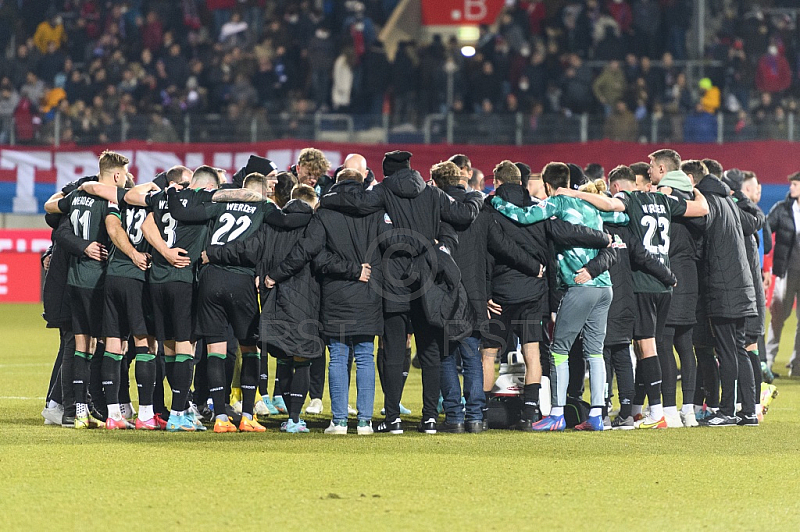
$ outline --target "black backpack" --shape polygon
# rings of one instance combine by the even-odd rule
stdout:
[[[588,419],[588,415],[591,407],[590,404],[579,398],[569,397],[568,395],[564,411],[564,415],[567,427],[572,428]]]

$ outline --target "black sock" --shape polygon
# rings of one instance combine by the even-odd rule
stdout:
[[[524,401],[523,416],[525,420],[533,420],[538,417],[539,407],[540,383],[534,383],[530,384],[525,384],[523,394]]]
[[[269,356],[266,350],[262,350],[262,353],[260,357],[260,367],[258,383],[258,390],[262,397],[269,397],[268,385],[269,381],[268,368],[268,360]]]
[[[634,383],[635,385],[634,392],[635,390],[633,404],[638,405],[643,405],[646,397],[645,374],[644,366],[640,360],[636,367]]]
[[[659,362],[658,357],[649,357],[640,361],[643,373],[643,379],[646,390],[647,399],[650,406],[661,404],[661,368]]]
[[[88,404],[88,382],[90,375],[90,366],[91,354],[75,350],[73,362],[73,383],[75,403]]]
[[[104,351],[101,368],[101,376],[104,394],[106,399],[105,404],[119,404],[120,370],[123,355]]]
[[[255,353],[243,353],[242,358],[240,378],[240,385],[242,392],[242,413],[252,415],[254,407],[256,392],[258,386],[259,374],[260,358],[257,352]]]
[[[156,357],[148,352],[148,347],[136,347],[135,377],[137,385],[139,405],[153,405],[153,401],[155,389],[156,373]]]
[[[227,399],[226,395],[225,354],[208,353],[207,369],[210,395],[213,402],[215,415],[226,415],[226,409]]]
[[[273,392],[273,397],[280,397],[283,399],[287,409],[290,401],[289,397],[293,371],[291,359],[285,359],[279,358],[276,362],[276,369],[275,384]]]
[[[153,409],[156,414],[160,413],[165,421],[168,417],[168,412],[165,406],[164,395],[165,364],[163,352],[155,358],[156,381],[153,396]]]
[[[170,383],[172,394],[172,411],[181,412],[187,409],[187,403],[193,372],[193,359],[192,355],[186,354],[177,354],[171,370],[172,376]]]
[[[129,356],[133,351],[130,347],[128,353],[123,354],[120,366],[119,389],[119,393],[118,395],[120,404],[124,404],[131,403],[130,388],[130,364],[133,358],[134,357]]]
[[[289,409],[290,418],[295,422],[299,422],[299,417],[309,389],[310,381],[310,362],[298,362],[294,361],[293,366],[294,372],[291,385]]]
[[[102,369],[103,355],[105,351],[105,346],[104,342],[98,341],[94,352],[89,359],[89,375],[87,383],[89,398],[100,419],[106,419],[108,416],[107,406],[102,383]]]

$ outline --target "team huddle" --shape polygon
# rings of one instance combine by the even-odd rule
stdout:
[[[300,414],[311,389],[311,413],[322,413],[321,386],[327,369],[332,418],[325,434],[348,434],[348,416],[357,416],[356,434],[403,433],[401,396],[412,363],[410,342],[417,344],[414,364],[421,368],[423,404],[419,432],[476,433],[488,430],[494,409],[503,408],[509,427],[525,431],[637,429],[708,426],[758,426],[777,391],[763,348],[765,306],[758,241],[767,219],[756,204],[761,191],[755,173],[723,169],[715,160],[685,160],[668,148],[651,153],[649,163],[616,166],[605,179],[589,180],[577,165],[551,162],[537,175],[525,164],[503,160],[493,170],[494,194],[485,195],[467,156],[458,154],[430,168],[430,181],[412,168],[410,152],[386,152],[379,183],[361,155],[352,154],[329,176],[330,165],[320,150],[305,148],[290,171],[280,172],[272,161],[253,155],[228,185],[224,172],[210,166],[172,168],[136,186],[125,156],[106,150],[99,158],[99,173],[69,184],[44,204],[54,243],[45,260],[44,315],[49,327],[60,329],[61,343],[43,415],[46,423],[78,428],[203,431],[212,420],[214,432],[265,432],[259,417],[287,415],[279,430],[291,433],[310,432]],[[513,404],[495,382],[495,366],[520,352],[522,371]],[[384,399],[382,419],[373,421],[376,364]],[[133,411],[128,374],[133,362],[139,411]],[[353,362],[356,368],[356,409],[348,404]],[[270,355],[277,360],[271,397],[267,368]],[[550,390],[546,408],[540,400],[544,376]],[[171,407],[164,406],[164,377],[171,390]],[[678,353],[683,405],[677,405]],[[612,413],[615,375],[619,410]],[[582,401],[587,371],[590,402]]]

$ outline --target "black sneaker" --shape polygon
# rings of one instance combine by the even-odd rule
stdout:
[[[527,419],[530,423],[535,423],[541,420],[543,416],[540,409],[538,404],[530,405],[526,405],[522,413]]]
[[[418,427],[418,432],[428,434],[437,434],[437,422],[435,418],[430,418],[424,421],[421,421]]]
[[[752,415],[743,415],[739,417],[738,426],[751,426],[755,427],[759,426],[758,417],[754,414]]]
[[[479,433],[485,431],[484,425],[484,421],[469,421],[465,422],[465,432],[472,433]]]
[[[705,419],[698,422],[701,426],[716,427],[728,427],[735,426],[739,423],[739,418],[735,416],[727,416],[721,412],[717,412],[714,416]]]
[[[381,423],[374,427],[374,432],[378,433],[401,434],[403,433],[402,423],[399,418],[391,422],[387,420],[382,421]]]
[[[489,423],[487,419],[485,419],[482,421],[483,431],[487,431],[491,429],[490,428]]]
[[[457,423],[451,423],[446,421],[437,428],[438,432],[447,433],[460,434],[465,432],[465,425],[463,422]]]
[[[534,421],[526,419],[521,419],[514,425],[514,429],[526,432],[533,432],[532,425]]]

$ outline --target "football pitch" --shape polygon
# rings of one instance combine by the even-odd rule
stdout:
[[[58,331],[45,329],[40,305],[0,304],[0,530],[113,530],[131,527],[136,530],[351,530],[800,530],[800,379],[787,379],[783,367],[789,356],[795,321],[790,317],[776,370],[784,376],[776,381],[780,392],[761,427],[673,429],[669,430],[531,434],[497,430],[475,435],[423,435],[414,431],[422,403],[419,370],[412,369],[402,402],[418,415],[408,417],[404,436],[325,436],[321,431],[329,422],[327,391],[323,416],[305,416],[313,432],[305,435],[282,434],[277,429],[284,417],[266,419],[267,434],[168,433],[128,431],[77,431],[44,425],[40,413],[58,343]],[[376,396],[376,418],[382,402],[379,385]]]

